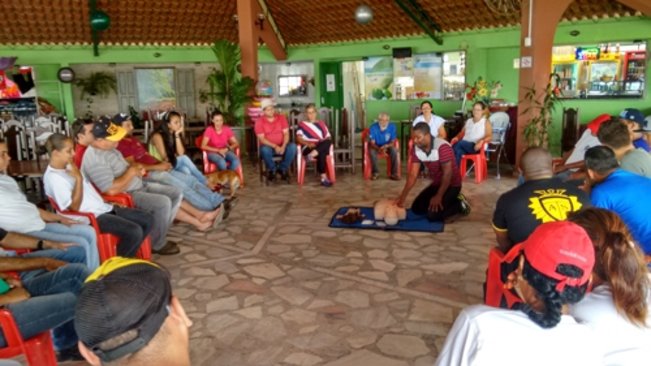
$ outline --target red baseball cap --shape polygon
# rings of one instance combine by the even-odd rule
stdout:
[[[560,294],[567,285],[575,287],[583,285],[588,282],[594,266],[595,258],[593,243],[585,230],[580,226],[574,223],[566,221],[543,223],[521,244],[524,255],[533,268],[545,275],[559,281],[555,288]],[[577,278],[569,277],[559,272],[558,267],[563,264],[574,265],[583,271],[582,277]]]
[[[596,136],[602,123],[608,121],[613,117],[609,114],[601,114],[587,124],[587,128],[591,130],[591,133],[595,136]]]

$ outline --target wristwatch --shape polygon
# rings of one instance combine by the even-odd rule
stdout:
[[[41,238],[39,241],[38,239],[37,246],[37,250],[43,250],[44,248],[44,242]]]

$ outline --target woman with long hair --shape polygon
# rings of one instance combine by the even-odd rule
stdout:
[[[321,177],[321,185],[328,187],[332,186],[332,182],[328,178],[326,174],[326,159],[329,154],[332,143],[331,136],[326,125],[323,121],[317,120],[317,112],[315,104],[309,103],[305,108],[305,114],[307,119],[299,123],[296,135],[297,143],[302,146],[302,154],[307,157],[311,157],[317,161],[317,171]]]
[[[160,161],[167,161],[172,165],[174,170],[191,175],[202,184],[207,185],[208,181],[205,177],[192,161],[185,153],[185,148],[182,140],[182,136],[184,132],[184,125],[182,116],[177,111],[170,111],[165,116],[162,123],[155,129],[149,137],[148,150],[150,154]]]
[[[586,293],[594,263],[594,250],[590,238],[583,228],[574,223],[563,221],[542,224],[523,242],[511,249],[520,252],[517,269],[508,276],[507,287],[514,289],[523,302],[512,309],[501,309],[478,304],[462,310],[454,324],[437,359],[436,365],[600,365],[603,357],[598,348],[594,347],[595,340],[589,327],[578,323],[569,314],[569,305],[580,301]]]
[[[572,215],[569,220],[583,227],[588,233],[594,245],[595,255],[595,264],[593,272],[593,289],[583,300],[571,307],[571,314],[580,322],[585,323],[595,330],[600,342],[599,346],[605,353],[606,365],[637,365],[651,361],[651,321],[649,313],[651,284],[643,253],[635,243],[625,223],[613,212],[598,208],[590,208]]]
[[[452,139],[453,148],[455,156],[455,161],[459,164],[461,157],[465,154],[476,154],[480,152],[484,142],[489,143],[492,138],[492,125],[488,119],[489,111],[485,103],[481,101],[478,101],[473,104],[472,113],[472,117],[467,120],[464,126],[457,136]]]
[[[439,137],[443,139],[447,139],[447,133],[444,127],[445,119],[437,115],[433,114],[433,106],[430,101],[424,100],[420,105],[421,114],[414,119],[412,126],[414,126],[419,123],[423,122],[427,123],[430,127],[431,134],[435,137]]]
[[[239,167],[240,161],[234,151],[239,145],[230,127],[224,124],[224,117],[222,111],[216,110],[211,113],[211,121],[213,125],[206,128],[203,134],[201,145],[201,149],[208,152],[208,159],[217,166],[217,170],[225,170],[228,168],[234,171]]]

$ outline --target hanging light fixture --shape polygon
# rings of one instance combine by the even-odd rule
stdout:
[[[355,18],[356,22],[363,25],[367,24],[372,21],[373,17],[373,12],[371,8],[369,6],[365,5],[361,5],[356,8],[355,13]]]

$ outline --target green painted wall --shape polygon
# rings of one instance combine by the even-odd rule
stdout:
[[[505,85],[498,96],[517,104],[518,70],[513,68],[513,59],[519,57],[519,27],[444,34],[444,45],[437,45],[431,39],[424,37],[379,40],[363,42],[293,47],[288,50],[288,61],[313,60],[316,74],[320,75],[320,61],[360,60],[364,56],[390,55],[392,47],[411,47],[414,53],[424,53],[440,51],[466,50],[466,74],[468,82],[472,82],[479,76],[492,80],[500,80]],[[36,65],[38,71],[48,76],[56,68],[70,64],[97,63],[126,63],[130,64],[149,63],[214,63],[214,56],[208,47],[186,47],[122,46],[116,47],[100,46],[100,57],[94,57],[90,46],[0,46],[0,56],[19,56],[18,64]],[[651,43],[651,18],[643,17],[594,21],[566,22],[559,25],[555,38],[555,44],[584,44],[621,41],[644,40]],[[644,98],[633,100],[569,100],[563,103],[565,107],[579,107],[581,121],[585,123],[601,113],[617,113],[625,107],[641,108],[647,114],[651,114],[651,82],[647,76],[647,92]],[[408,117],[408,108],[415,101],[370,101],[366,104],[368,118],[372,119],[381,111],[388,111],[396,121]],[[460,107],[460,102],[433,101],[436,112],[442,115],[450,115]],[[60,89],[62,105],[66,106],[66,113],[70,114],[72,99],[71,87],[63,85]],[[551,142],[553,147],[558,145],[561,109],[556,114]],[[260,62],[273,62],[274,58],[264,46],[259,52]],[[56,88],[53,83],[37,87],[48,95],[56,96]],[[320,88],[317,84],[315,102],[320,103]],[[571,30],[577,30],[581,33],[576,38],[569,35]]]

